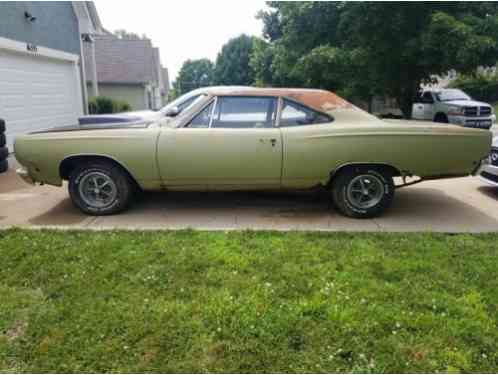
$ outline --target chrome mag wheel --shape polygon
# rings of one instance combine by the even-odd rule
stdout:
[[[375,206],[381,202],[385,192],[385,188],[383,182],[377,176],[368,174],[369,175],[359,175],[352,179],[347,186],[346,194],[350,203],[357,208],[362,209],[367,209]]]
[[[79,184],[79,192],[82,200],[89,206],[97,208],[102,208],[111,204],[117,198],[117,188],[115,182],[106,174],[99,172],[92,172],[83,176]]]

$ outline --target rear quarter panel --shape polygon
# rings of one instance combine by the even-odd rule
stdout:
[[[28,168],[29,173],[36,181],[59,186],[63,183],[59,173],[59,167],[62,161],[68,157],[79,155],[98,155],[110,157],[125,167],[143,188],[150,189],[160,188],[160,182],[156,160],[156,144],[159,128],[155,127],[147,128],[87,130],[33,134],[17,137],[15,145],[15,151],[16,157],[21,164]]]
[[[491,141],[491,133],[487,131],[467,129],[449,125],[439,126],[432,126],[425,123],[390,123],[379,121],[363,121],[365,122],[345,123],[334,122],[329,124],[282,128],[283,144],[284,142],[282,182],[285,187],[305,187],[327,183],[332,172],[343,165],[351,163],[371,163],[388,164],[405,173],[427,178],[458,176],[470,174],[482,158],[489,153]]]

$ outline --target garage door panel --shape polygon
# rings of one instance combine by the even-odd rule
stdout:
[[[11,146],[16,135],[49,127],[67,125],[76,123],[78,118],[83,114],[80,83],[77,68],[73,62],[45,58],[38,56],[27,55],[14,52],[0,51],[0,118],[6,119],[8,144]]]

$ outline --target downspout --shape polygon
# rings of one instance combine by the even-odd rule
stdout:
[[[96,96],[95,97],[99,96],[98,86],[97,75],[97,67],[96,63],[95,46],[95,41],[93,41],[91,47],[91,58],[93,66],[93,69],[91,69],[92,75],[91,79],[92,89],[92,96]]]
[[[80,36],[79,41],[80,39],[80,59],[79,63],[81,79],[80,82],[82,91],[83,109],[85,115],[88,115],[88,100],[87,91],[86,80],[84,64],[83,49],[83,43],[79,27],[79,21],[78,24],[78,31]]]

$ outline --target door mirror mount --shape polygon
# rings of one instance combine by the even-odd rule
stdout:
[[[166,111],[164,115],[167,117],[173,117],[177,116],[180,112],[180,111],[179,107],[175,106],[173,106]]]

